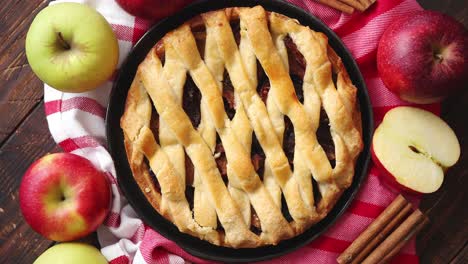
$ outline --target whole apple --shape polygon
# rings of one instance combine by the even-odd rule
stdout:
[[[89,245],[82,243],[60,243],[49,248],[37,258],[33,264],[106,264],[108,263],[104,256],[95,248]]]
[[[461,23],[446,15],[432,11],[419,11],[413,14],[399,18],[386,29],[379,43],[377,54],[377,64],[379,73],[383,82],[388,89],[404,100],[416,103],[430,103],[437,102],[467,85],[468,77],[468,32]]]
[[[19,190],[20,206],[23,215],[27,223],[37,232],[49,239],[57,241],[68,241],[80,238],[92,233],[104,220],[110,208],[111,198],[110,186],[105,174],[94,167],[90,161],[77,155],[69,153],[56,153],[47,155],[34,162],[28,169],[23,177]]]
[[[131,14],[135,16],[151,20],[158,20],[173,14],[181,8],[194,0],[174,0],[170,1],[162,0],[116,0],[119,5],[126,11]]]
[[[116,37],[110,25],[101,14],[86,5],[77,3],[57,3],[49,6],[42,10],[34,19],[27,33],[25,47],[28,61],[32,69],[41,80],[53,88],[66,92],[82,92],[97,88],[101,84],[110,79],[116,68],[119,56],[119,49]]]

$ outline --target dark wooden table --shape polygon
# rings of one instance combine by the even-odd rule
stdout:
[[[3,0],[0,6],[0,263],[30,263],[53,243],[32,231],[22,218],[18,202],[18,189],[22,175],[33,161],[47,153],[61,151],[49,134],[43,108],[43,91],[42,84],[33,74],[28,64],[24,50],[25,35],[34,16],[48,4],[48,0]],[[468,263],[468,209],[467,205],[468,167],[468,122],[466,117],[468,102],[468,92],[445,101],[442,109],[443,117],[455,131],[459,138],[462,148],[462,155],[457,165],[448,172],[442,187],[437,193],[424,196],[420,207],[428,214],[431,220],[431,225],[417,237],[417,249],[423,263]],[[468,0],[419,0],[420,4],[426,8],[445,12],[453,16],[468,27]]]

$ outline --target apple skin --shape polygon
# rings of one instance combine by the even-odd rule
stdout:
[[[151,20],[158,20],[173,14],[184,6],[193,1],[194,0],[173,0],[169,1],[161,0],[116,0],[117,3],[126,11],[132,15],[146,19]]]
[[[380,40],[377,53],[377,67],[382,80],[386,87],[402,99],[414,103],[432,103],[440,101],[465,86],[468,79],[468,32],[461,23],[446,15],[432,11],[419,11],[410,15],[399,18],[387,28]]]
[[[379,172],[378,176],[390,187],[395,189],[404,191],[408,193],[415,194],[419,195],[424,193],[422,193],[407,187],[399,183],[395,177],[387,170],[377,157],[374,151],[374,148],[372,143],[371,148],[371,157],[374,164],[377,168]]]
[[[19,190],[20,206],[23,215],[27,223],[38,233],[49,239],[57,241],[69,241],[83,237],[93,232],[103,222],[109,211],[112,197],[110,186],[105,174],[94,167],[90,161],[77,155],[69,153],[56,153],[46,155],[33,163],[28,169],[23,177]]]
[[[81,243],[61,243],[51,247],[44,252],[37,258],[33,264],[96,264],[106,264],[108,263],[104,256],[100,252],[99,250],[87,244]]]
[[[44,82],[50,86],[61,91],[78,93],[94,89],[111,78],[117,66],[119,55],[119,49],[116,37],[111,27],[102,15],[93,9],[83,4],[66,2],[51,5],[42,10],[34,19],[27,33],[25,47],[28,61],[35,74]]]

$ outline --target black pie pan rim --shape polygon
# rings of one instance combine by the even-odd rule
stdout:
[[[138,215],[148,225],[165,237],[173,241],[190,254],[203,259],[227,262],[250,262],[270,259],[287,254],[313,241],[337,221],[349,206],[367,175],[370,157],[370,146],[374,126],[372,109],[364,80],[354,59],[349,51],[337,35],[319,19],[293,4],[278,0],[201,0],[188,6],[179,12],[159,22],[149,29],[134,47],[120,68],[111,91],[106,116],[106,132],[108,149],[114,161],[119,186],[124,195]],[[345,191],[329,214],[321,221],[300,235],[288,240],[283,241],[274,246],[268,246],[250,249],[236,249],[217,246],[180,232],[173,224],[157,213],[146,199],[132,176],[126,155],[123,140],[123,133],[120,127],[120,118],[123,113],[128,90],[133,79],[138,65],[158,40],[167,33],[192,17],[205,12],[232,6],[254,6],[261,5],[267,10],[277,12],[296,19],[302,24],[327,35],[331,46],[341,58],[354,84],[358,89],[358,97],[361,114],[364,144],[364,149],[357,160],[355,174],[352,185]]]

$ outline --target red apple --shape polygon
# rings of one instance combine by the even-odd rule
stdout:
[[[379,73],[383,82],[388,89],[404,100],[416,103],[431,103],[439,101],[449,95],[466,86],[468,79],[468,32],[461,23],[446,15],[432,11],[420,11],[413,14],[399,18],[386,29],[379,43],[377,54],[377,64]]]
[[[124,10],[133,15],[139,17],[151,20],[158,20],[173,14],[184,6],[193,1],[194,0],[173,0],[169,1],[159,0],[115,0]]]
[[[30,166],[23,177],[19,190],[21,211],[27,223],[37,232],[49,239],[57,241],[68,241],[80,238],[94,232],[105,218],[110,208],[111,198],[111,189],[105,174],[94,167],[91,162],[84,158],[71,153],[58,153],[47,155],[36,161]]]
[[[397,107],[387,112],[383,120],[374,133],[372,144],[372,158],[382,177],[390,184],[404,190],[416,193],[431,193],[436,191],[441,185],[443,181],[445,171],[456,163],[460,155],[460,146],[457,137],[451,128],[441,119],[430,112],[418,108],[406,107]]]

